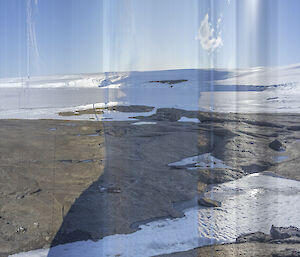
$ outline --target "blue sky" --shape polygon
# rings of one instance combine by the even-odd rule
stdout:
[[[32,75],[87,73],[91,72],[202,68],[212,67],[219,68],[226,68],[285,65],[300,62],[300,37],[299,0],[0,0],[0,77],[10,77]]]

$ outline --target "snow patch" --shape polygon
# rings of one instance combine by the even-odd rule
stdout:
[[[185,117],[184,116],[182,117],[177,121],[180,122],[189,122],[196,123],[200,123],[199,119],[195,118],[191,118]]]
[[[177,162],[175,162],[168,164],[168,166],[175,167],[182,167],[187,166],[189,170],[190,169],[198,169],[217,168],[231,168],[225,164],[222,160],[218,159],[211,155],[211,153],[206,153],[197,156],[193,156],[191,157],[185,158]]]
[[[157,124],[157,122],[141,122],[143,121],[139,122],[132,123],[132,125],[146,125]]]

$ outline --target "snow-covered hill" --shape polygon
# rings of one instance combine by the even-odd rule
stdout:
[[[271,113],[282,112],[298,113],[300,109],[299,99],[300,95],[300,64],[287,66],[270,68],[263,67],[239,70],[219,70],[215,69],[150,71],[140,72],[120,72],[93,74],[64,75],[41,77],[0,79],[0,118],[26,118],[30,119],[43,118],[61,118],[56,114],[61,111],[70,111],[78,109],[90,108],[92,106],[131,105],[145,105],[157,108],[177,108],[189,110],[204,110],[222,112],[233,112],[258,113],[267,112]],[[113,120],[117,113],[111,113],[107,116]],[[82,119],[89,119],[90,117],[81,116]]]

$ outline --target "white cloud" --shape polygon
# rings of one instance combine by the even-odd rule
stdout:
[[[202,22],[198,31],[198,34],[197,39],[200,40],[201,45],[204,50],[211,51],[211,52],[215,50],[217,48],[222,46],[223,45],[223,41],[220,35],[220,32],[217,36],[213,35],[215,34],[215,31],[211,24],[209,22],[209,18],[208,14],[206,14]]]

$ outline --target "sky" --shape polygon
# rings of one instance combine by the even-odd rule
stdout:
[[[300,0],[0,0],[0,77],[12,77],[63,74],[89,73],[113,71],[131,71],[202,68],[241,68],[261,66],[277,66],[298,63],[300,59],[299,47],[300,43],[300,21],[298,17],[300,6]]]

